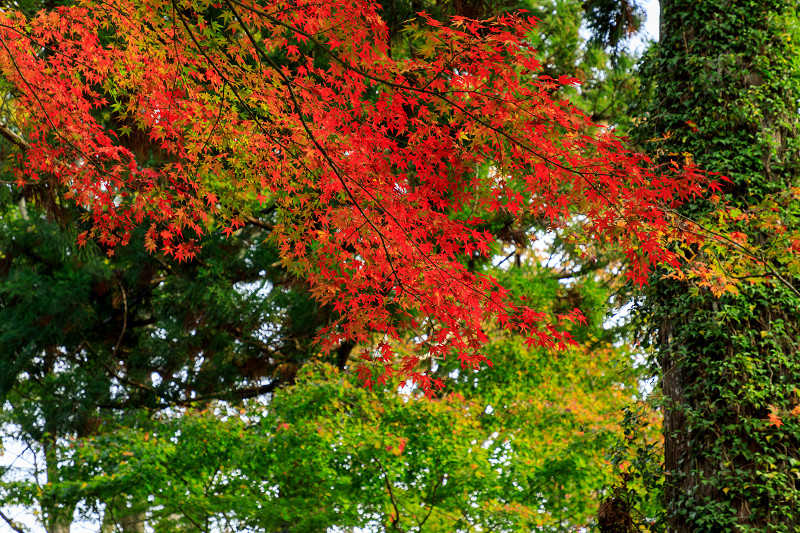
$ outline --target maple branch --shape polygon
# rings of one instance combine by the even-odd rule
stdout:
[[[74,150],[100,174],[107,177],[111,180],[116,179],[113,175],[101,167],[94,158],[87,155],[84,151],[68,140],[54,124],[39,96],[33,88],[28,80],[23,74],[13,55],[6,45],[4,40],[0,37],[0,44],[6,52],[14,69],[35,100],[42,112],[46,121],[56,136],[63,142]],[[2,27],[9,29],[31,40],[30,36],[14,28],[2,25]],[[61,55],[61,52],[49,47],[45,48],[56,53]],[[23,147],[29,150],[30,146],[24,139],[20,139],[27,145]],[[147,202],[152,206],[152,200],[145,197]],[[4,137],[9,138],[5,132],[0,132]],[[88,65],[81,63],[82,64],[88,68]],[[14,133],[9,130],[9,133]]]
[[[263,125],[261,121],[255,114],[251,107],[246,103],[225,74],[220,69],[217,65],[208,55],[189,26],[186,19],[181,11],[177,10],[181,22],[199,53],[206,59],[217,74],[231,89],[235,98],[249,114],[263,134],[276,144],[291,154],[290,147],[274,137]],[[299,164],[309,173],[313,172],[302,160],[298,160]],[[172,0],[173,7],[176,0]]]
[[[563,170],[581,175],[585,173],[573,168],[567,167],[548,157],[542,155],[532,148],[499,128],[497,128],[444,95],[448,92],[431,90],[426,88],[400,84],[372,75],[358,67],[344,60],[309,33],[285,23],[261,9],[254,6],[249,6],[238,0],[226,0],[228,4],[233,3],[245,9],[262,16],[273,23],[305,37],[343,67],[380,84],[396,89],[407,90],[436,97],[451,105],[485,127],[504,137],[511,142],[554,166]],[[462,90],[453,90],[453,94],[470,92]],[[595,173],[595,175],[611,175]]]
[[[244,218],[245,222],[269,231],[272,231],[274,228],[274,226],[266,223],[257,218],[247,214]]]
[[[49,52],[63,57],[71,61],[73,61],[88,69],[93,68],[93,67],[84,61],[82,61],[74,56],[65,54],[61,51],[57,49],[37,42],[36,44]],[[26,38],[30,41],[33,40],[29,32],[25,32],[13,26],[10,26],[6,24],[0,24],[0,27],[18,34],[19,35]]]
[[[596,261],[590,265],[584,263],[578,271],[570,272],[571,271],[558,272],[553,272],[552,277],[553,279],[560,280],[576,278],[586,275],[590,272],[594,272],[603,268],[608,264],[608,261]]]
[[[293,89],[293,83],[261,47],[243,21],[231,2],[246,8],[243,4],[235,0],[224,0],[259,56],[268,62],[283,81],[288,91],[298,117],[308,137],[336,175],[343,188],[353,204],[363,216],[365,220],[375,231],[381,242],[385,257],[399,288],[412,295],[421,303],[423,303],[422,295],[415,291],[411,291],[409,287],[401,281],[393,262],[383,232],[377,228],[370,218],[364,211],[348,186],[346,180],[337,164],[333,161],[326,149],[320,145],[304,118],[301,107]],[[420,249],[418,244],[392,213],[381,206],[380,209],[387,217],[391,218],[406,237],[409,243],[419,252],[421,257],[435,269],[466,289],[483,295],[471,285],[456,277],[435,263]],[[361,190],[379,206],[380,204],[371,192],[356,180],[352,180]],[[342,65],[355,71],[361,73],[359,69],[347,65],[339,60]],[[394,87],[406,87],[390,82],[385,82]],[[420,91],[432,94],[439,94],[421,88]],[[262,14],[273,20],[265,12],[258,10],[258,14]],[[308,35],[316,44],[320,43]],[[380,82],[379,78],[370,78]]]
[[[595,176],[611,176],[611,174],[595,172],[587,173],[576,168],[563,165],[555,159],[543,155],[525,143],[470,111],[447,96],[445,92],[430,90],[426,88],[400,84],[374,76],[343,59],[311,34],[281,21],[262,9],[244,4],[239,0],[225,0],[261,56],[265,55],[254,41],[231,4],[232,3],[261,16],[273,23],[305,37],[343,67],[380,84],[390,87],[396,90],[410,90],[417,93],[426,94],[442,100],[460,111],[473,120],[504,138],[517,146],[539,158],[549,164],[566,172],[573,173],[582,178],[607,204],[625,223],[629,227],[633,227],[628,217],[624,215],[618,206],[607,197],[586,174],[591,174]],[[464,283],[453,276],[454,281]],[[455,93],[468,91],[452,91]],[[313,142],[318,146],[316,142],[312,137]],[[285,79],[281,71],[281,77]],[[335,171],[339,177],[339,172]]]
[[[235,9],[228,0],[224,0],[231,10],[250,41],[260,56],[268,62],[281,78],[286,86],[298,117],[308,137],[334,172],[350,200],[377,234],[381,241],[384,252],[393,275],[400,288],[410,293],[401,280],[396,270],[383,234],[376,226],[360,205],[347,184],[345,179],[340,170],[328,153],[319,143],[302,115],[302,109],[294,92],[291,81],[261,48],[252,35],[249,29],[244,23]]]
[[[494,267],[498,267],[504,263],[514,255],[515,255],[516,251],[517,250],[513,251],[509,254],[502,260],[498,263],[493,265]]]
[[[22,72],[13,55],[6,45],[4,40],[0,38],[0,44],[5,50],[13,66],[20,78],[26,86],[38,104],[46,120],[54,132],[61,140],[74,149],[87,161],[104,173],[106,172],[98,168],[93,160],[85,153],[64,137],[52,121],[44,105],[38,95]],[[8,138],[4,133],[0,132],[4,137]],[[28,144],[27,148],[31,147]]]
[[[210,129],[209,133],[204,142],[200,151],[205,150],[214,131],[219,123],[222,116],[223,107],[222,103],[225,98],[225,88],[229,85],[227,79],[225,79],[223,85],[222,90],[222,94],[220,100],[219,112],[216,119],[214,123]],[[174,1],[173,6],[174,8]]]
[[[679,213],[673,213],[685,222],[698,227],[705,233],[725,242],[731,247],[738,250],[744,255],[762,264],[766,272],[778,279],[782,285],[783,285],[797,296],[800,297],[800,292],[792,283],[787,280],[771,265],[766,256],[759,256],[740,243],[737,242],[728,236],[707,227],[701,223],[693,220],[686,216]],[[703,233],[697,232],[690,232],[703,238]]]
[[[31,145],[23,138],[8,128],[6,124],[0,124],[0,135],[22,149],[27,150],[31,148]]]

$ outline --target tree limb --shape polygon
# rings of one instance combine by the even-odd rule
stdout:
[[[13,144],[25,150],[31,149],[31,145],[27,141],[7,127],[8,126],[4,124],[0,124],[0,135],[8,140]]]

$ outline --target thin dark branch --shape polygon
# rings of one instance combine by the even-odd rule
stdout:
[[[113,349],[113,353],[116,357],[117,352],[127,328],[127,322],[128,310],[127,297],[126,292],[121,282],[118,278],[115,278],[120,289],[122,294],[123,300],[124,309],[123,320],[123,324],[122,329],[115,345]]]
[[[492,266],[497,267],[498,267],[504,263],[513,256],[516,252],[517,251],[513,251],[505,257],[505,258],[495,265]]]
[[[191,517],[189,515],[184,509],[181,505],[177,505],[178,508],[186,519],[190,521],[199,531],[206,533],[208,530],[199,524]]]
[[[281,383],[279,379],[274,379],[266,384],[257,387],[234,390],[226,393],[224,392],[212,394],[200,398],[200,401],[225,397],[226,395],[234,396],[239,399],[247,399],[270,393],[275,391]]]
[[[122,382],[134,387],[145,391],[149,393],[154,395],[159,396],[157,392],[150,387],[141,383],[132,380],[124,376],[118,374],[108,365],[104,362],[100,361],[101,366],[103,366],[110,375],[115,378]]]
[[[259,45],[231,3],[225,0],[234,15],[248,38],[260,56],[269,63],[282,80],[287,89],[299,120],[309,139],[326,161],[336,175],[346,194],[367,222],[375,231],[381,241],[388,264],[399,287],[406,291],[411,292],[401,280],[397,272],[382,231],[374,223],[360,205],[350,188],[344,175],[325,149],[316,138],[302,115],[302,109],[293,89],[292,82],[272,60]]]
[[[264,229],[270,231],[271,231],[275,228],[271,225],[266,223],[255,217],[249,215],[244,217],[245,222]]]
[[[379,468],[383,474],[385,483],[394,511],[394,516],[392,520],[392,527],[399,532],[403,532],[399,524],[400,518],[400,514],[398,506],[389,478],[388,472],[384,468],[379,459],[374,458]]]
[[[435,507],[436,499],[436,493],[438,488],[444,479],[443,475],[442,477],[437,476],[436,481],[432,489],[432,493],[430,498],[428,511],[424,518],[418,524],[421,532],[423,526],[428,519],[431,515]]]
[[[13,520],[0,510],[0,518],[2,518],[14,532],[19,533],[29,533],[17,526]]]
[[[791,282],[787,280],[770,264],[765,255],[758,256],[755,251],[751,251],[745,246],[737,242],[727,235],[714,230],[706,226],[683,215],[676,213],[676,216],[688,223],[694,225],[699,228],[702,232],[691,232],[703,236],[703,232],[716,238],[724,242],[730,247],[739,251],[744,255],[762,264],[766,274],[773,276],[796,296],[800,297],[800,292]]]
[[[198,51],[209,63],[213,69],[227,85],[231,90],[234,96],[243,108],[251,117],[261,132],[277,145],[290,153],[289,147],[273,136],[264,126],[261,121],[255,114],[251,107],[246,103],[225,74],[220,68],[208,55],[191,29],[186,19],[182,13],[178,10],[178,15],[180,18],[183,26]],[[310,173],[314,172],[304,163],[300,161],[301,166]]]

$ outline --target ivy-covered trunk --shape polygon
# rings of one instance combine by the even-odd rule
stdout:
[[[665,457],[665,499],[668,532],[725,531],[797,531],[800,526],[800,422],[792,411],[800,401],[800,300],[796,295],[797,279],[780,260],[766,266],[774,271],[767,284],[741,283],[738,295],[729,292],[719,298],[697,282],[654,279],[644,308],[656,331],[664,406]],[[732,179],[723,189],[726,201],[745,211],[770,196],[799,185],[798,130],[799,65],[797,0],[661,0],[661,39],[644,68],[644,82],[651,92],[650,107],[636,135],[640,141],[663,139],[643,146],[658,146],[657,156],[662,162],[691,155],[701,167]],[[682,215],[714,225],[714,204],[697,202],[682,208]],[[743,222],[740,230],[747,234],[748,241],[769,249],[773,233]]]

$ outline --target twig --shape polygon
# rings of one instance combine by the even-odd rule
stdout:
[[[429,508],[427,513],[423,519],[418,524],[420,531],[422,531],[422,527],[431,515],[434,508],[435,508],[436,494],[437,490],[444,478],[444,474],[441,478],[437,476],[436,481],[432,489],[432,492],[429,504]]]
[[[388,472],[384,468],[380,461],[376,456],[375,460],[379,468],[383,474],[385,483],[392,505],[394,509],[394,516],[392,520],[392,527],[399,532],[404,531],[399,527],[400,514],[397,502],[395,498],[389,478]]]
[[[126,292],[123,286],[118,277],[115,277],[118,285],[121,291],[123,299],[124,310],[123,319],[123,324],[121,332],[115,345],[114,344],[113,353],[116,356],[123,337],[126,331],[127,327],[127,319],[128,309]]]
[[[18,526],[16,524],[13,520],[0,510],[0,517],[11,527],[14,532],[19,533],[29,533]]]
[[[800,292],[792,283],[787,280],[770,264],[765,255],[759,256],[756,252],[751,250],[724,234],[716,231],[699,222],[693,220],[679,213],[674,214],[688,224],[697,226],[701,231],[695,233],[703,237],[703,232],[724,242],[730,247],[738,250],[744,255],[759,262],[761,262],[766,272],[779,280],[783,285],[797,296],[800,297]]]

